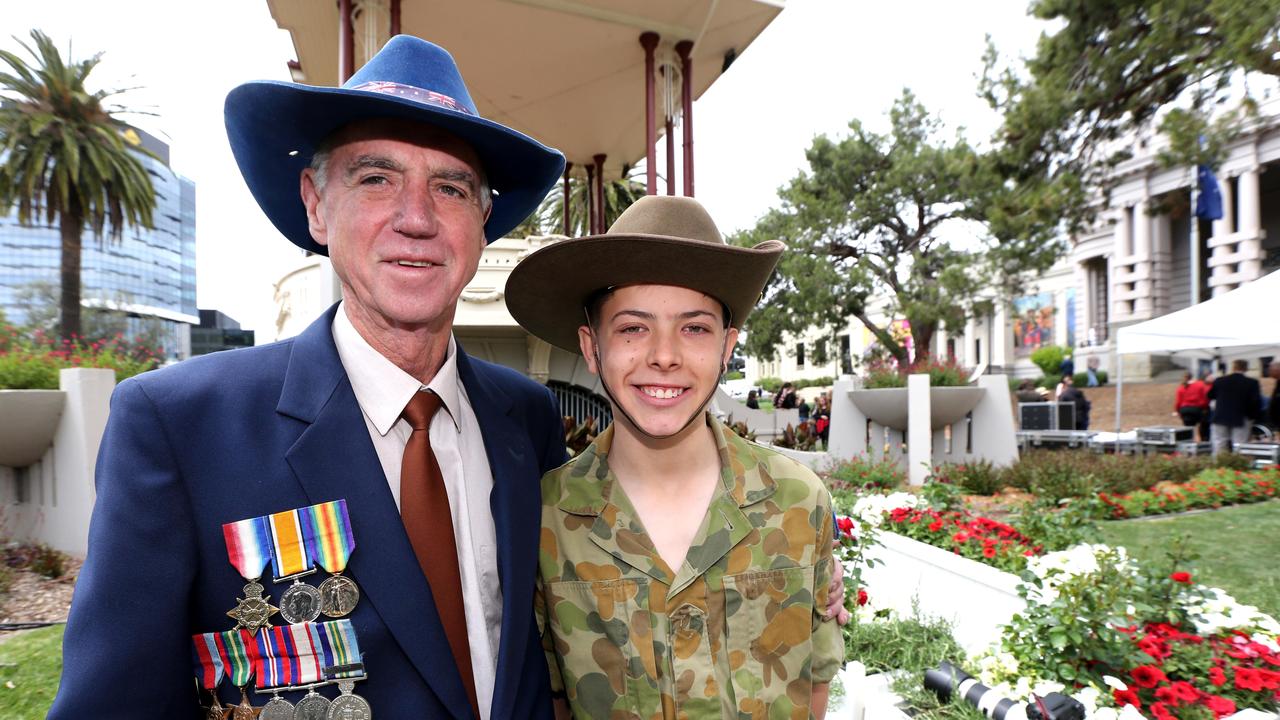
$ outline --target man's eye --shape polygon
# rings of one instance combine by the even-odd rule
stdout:
[[[462,189],[452,185],[440,185],[440,191],[445,194],[455,197],[462,198],[466,197],[466,193]]]
[[[360,184],[365,185],[381,185],[385,184],[389,181],[385,176],[379,175],[371,175],[365,177],[360,180]]]

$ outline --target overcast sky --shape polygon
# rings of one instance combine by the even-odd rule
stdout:
[[[887,128],[887,108],[906,86],[951,129],[964,126],[970,139],[985,139],[998,120],[974,94],[987,33],[1006,55],[1030,55],[1043,24],[1025,16],[1026,0],[900,0],[893,2],[853,0],[790,0],[781,14],[694,106],[697,193],[725,232],[746,227],[776,202],[776,189],[801,170],[805,150],[817,134],[839,135],[855,117],[877,131]],[[298,256],[297,251],[274,230],[245,188],[231,155],[222,122],[222,102],[231,87],[251,79],[288,79],[286,62],[295,57],[288,34],[276,28],[264,0],[181,1],[167,0],[44,0],[6,4],[1,45],[14,50],[10,35],[25,36],[33,26],[45,30],[76,57],[105,50],[103,62],[93,74],[104,87],[140,86],[122,99],[155,115],[128,119],[170,142],[173,168],[197,183],[197,282],[199,307],[222,310],[267,340],[274,334],[273,284]]]

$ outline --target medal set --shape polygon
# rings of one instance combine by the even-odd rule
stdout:
[[[320,623],[307,622],[261,629],[256,634],[244,629],[196,635],[192,637],[199,684],[213,695],[213,703],[205,712],[210,720],[371,720],[371,709],[367,701],[353,693],[355,681],[364,679],[365,675],[355,632],[349,619]],[[217,687],[225,677],[241,690],[241,703],[225,709],[218,700]],[[254,679],[256,692],[269,692],[272,696],[265,706],[256,709],[248,700],[249,679]],[[307,694],[295,705],[279,696],[282,691],[306,690]],[[332,700],[318,693],[315,689],[337,683],[341,695]]]
[[[229,560],[247,582],[235,607],[226,614],[237,622],[233,631],[193,635],[200,685],[214,696],[206,716],[210,720],[371,720],[369,704],[353,692],[354,682],[365,677],[354,629],[345,616],[353,611],[361,596],[355,582],[342,575],[355,545],[345,499],[225,524],[223,529]],[[228,709],[221,706],[215,690],[225,674],[241,691],[241,704]],[[272,565],[274,583],[291,582],[274,607],[260,580],[269,561]],[[249,704],[247,685],[256,676],[256,690],[270,692],[272,698],[260,709]],[[331,575],[316,588],[300,579],[316,572],[317,565]],[[279,696],[280,692],[306,689],[307,695],[294,705]],[[336,683],[341,694],[332,701],[315,690]],[[278,612],[290,625],[273,628],[269,618]],[[316,623],[321,614],[337,620]]]

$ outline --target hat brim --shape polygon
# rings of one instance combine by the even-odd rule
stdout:
[[[300,248],[327,256],[327,250],[312,239],[298,188],[300,173],[308,166],[318,145],[331,133],[355,121],[379,118],[408,119],[439,127],[469,144],[478,156],[494,194],[492,209],[484,230],[490,243],[516,227],[536,209],[564,173],[564,155],[521,133],[496,122],[443,107],[420,103],[393,95],[341,88],[319,87],[278,81],[259,81],[244,84],[229,92],[223,112],[232,151],[251,193],[278,230]]]
[[[642,284],[669,285],[697,290],[722,302],[730,309],[733,326],[739,329],[759,300],[764,287],[786,245],[775,239],[747,248],[658,235],[605,235],[566,240],[541,248],[518,263],[507,280],[505,295],[508,311],[527,331],[551,344],[574,353],[579,353],[578,328],[585,323],[583,308],[592,294],[604,288]]]

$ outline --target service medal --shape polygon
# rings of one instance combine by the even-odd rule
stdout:
[[[331,703],[329,699],[317,693],[312,689],[304,698],[299,701],[294,710],[291,720],[326,720]]]
[[[274,695],[261,710],[258,720],[291,720],[295,717],[294,712],[296,708],[286,700],[276,695]]]
[[[234,707],[232,714],[232,720],[255,720],[257,714],[256,710],[249,702],[245,689],[241,687],[242,699],[240,704]]]
[[[308,584],[296,581],[283,594],[280,601],[280,615],[291,624],[304,623],[310,623],[319,617],[322,607],[322,598],[321,591]]]
[[[325,616],[335,618],[344,617],[353,611],[360,597],[358,588],[352,579],[340,575],[346,568],[355,544],[345,498],[299,509],[298,515],[307,552],[321,568],[334,575],[319,585],[322,601],[321,609]]]
[[[237,621],[236,629],[245,629],[254,634],[263,627],[269,627],[269,617],[279,609],[270,604],[263,596],[264,588],[261,584],[252,581],[244,586],[243,590],[245,597],[237,600],[237,607],[227,612],[228,616]]]
[[[342,575],[335,575],[322,582],[319,588],[321,599],[321,611],[326,617],[339,618],[348,615],[355,607],[359,601],[360,595],[358,588],[352,580]]]
[[[352,692],[355,681],[345,680],[339,682],[339,688],[342,694],[331,702],[326,720],[371,720],[371,709],[367,701]]]

